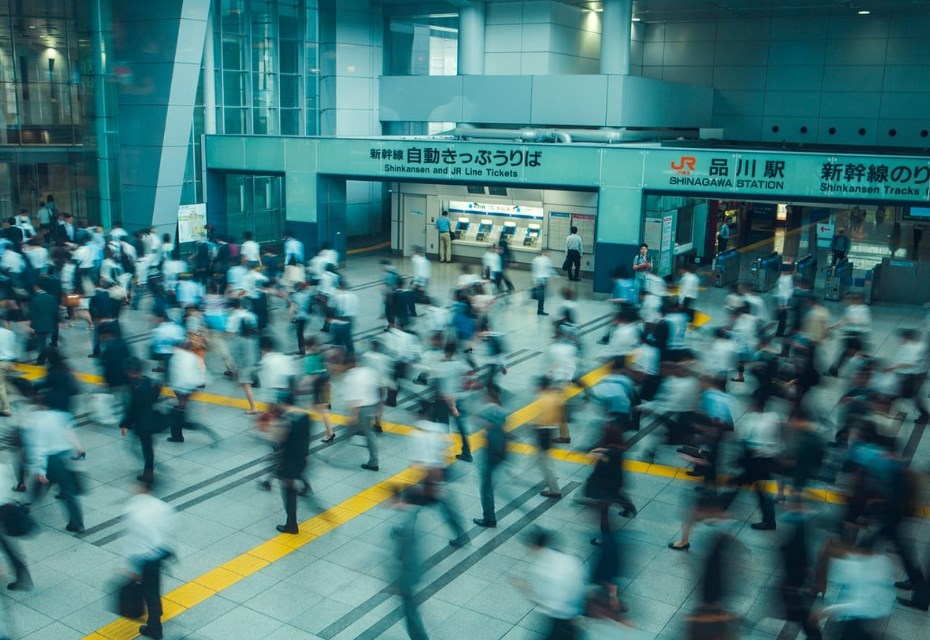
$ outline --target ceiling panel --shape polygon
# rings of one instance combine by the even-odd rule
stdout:
[[[873,16],[895,16],[930,15],[930,0],[634,0],[634,16],[645,22],[673,22],[812,17],[827,16],[855,16],[859,10],[869,10]],[[447,11],[455,12],[463,5],[470,4],[471,0],[434,0],[428,4],[414,3],[409,0],[372,0],[377,3],[397,9],[403,6],[417,12]],[[566,3],[595,10],[601,10],[602,2],[595,0],[560,0]],[[487,4],[498,2],[511,2],[515,0],[485,0]]]

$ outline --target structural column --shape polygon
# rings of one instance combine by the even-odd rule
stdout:
[[[484,75],[485,45],[485,4],[483,0],[476,0],[465,4],[460,8],[458,43],[458,75]]]
[[[632,16],[632,0],[604,0],[603,6],[601,32],[600,69],[601,74],[618,75],[629,75],[630,71],[631,28]]]
[[[110,140],[116,130],[115,115],[108,106],[114,102],[108,98],[108,92],[112,92],[112,84],[108,81],[111,67],[109,58],[113,55],[110,50],[112,22],[110,16],[109,0],[93,0],[91,4],[91,39],[93,60],[94,122],[96,145],[96,166],[98,183],[100,224],[109,230],[114,220],[113,186],[110,181],[118,174],[115,170],[116,160],[112,155]]]
[[[217,133],[216,122],[216,106],[214,36],[214,30],[213,17],[216,7],[211,6],[207,21],[203,60],[204,67],[203,72],[204,127],[204,134],[212,135]]]

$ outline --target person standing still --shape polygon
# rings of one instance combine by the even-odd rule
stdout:
[[[583,251],[583,243],[581,238],[578,234],[578,229],[575,225],[570,228],[571,234],[567,236],[565,245],[566,250],[565,270],[571,281],[580,281],[580,274],[581,258]],[[574,266],[574,275],[572,275],[572,269]]]
[[[632,266],[634,273],[635,294],[634,298],[638,304],[641,295],[646,289],[646,284],[647,276],[652,270],[652,262],[648,255],[648,244],[642,243],[639,248],[639,253],[634,257]]]
[[[726,251],[730,234],[729,224],[725,218],[719,227],[717,236],[718,246],[718,254]]]
[[[451,222],[448,215],[448,211],[444,210],[435,224],[439,234],[439,253],[440,263],[452,263],[452,258],[451,245],[452,241],[451,228]]]

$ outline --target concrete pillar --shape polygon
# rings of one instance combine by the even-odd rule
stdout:
[[[216,96],[215,81],[214,26],[213,18],[215,7],[211,6],[207,21],[203,61],[203,88],[204,110],[204,134],[209,135],[216,134]]]
[[[112,51],[108,51],[112,33],[112,22],[110,16],[109,0],[93,0],[91,4],[91,38],[93,60],[94,98],[94,122],[96,141],[96,164],[98,183],[100,224],[109,229],[114,221],[113,190],[110,178],[116,174],[113,168],[117,160],[111,155],[110,138],[116,127],[113,121],[115,115],[107,105],[111,103],[107,94],[111,89],[108,79],[110,67],[108,58],[112,56]]]
[[[601,32],[600,65],[600,74],[621,75],[630,75],[631,24],[632,20],[632,0],[604,0],[603,5]]]
[[[483,0],[475,0],[464,5],[460,8],[458,43],[458,75],[484,75],[485,45],[485,4]]]

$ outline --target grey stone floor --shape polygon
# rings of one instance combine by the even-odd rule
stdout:
[[[342,638],[406,638],[398,598],[387,590],[394,566],[390,531],[399,516],[382,504],[370,510],[166,622],[166,637],[206,640]],[[431,639],[541,639],[540,617],[508,581],[529,567],[523,535],[533,524],[557,530],[564,548],[590,562],[597,524],[587,511],[573,502],[578,487],[557,503],[538,497],[540,477],[531,457],[513,455],[499,484],[498,503],[502,514],[497,530],[472,530],[472,543],[459,551],[448,547],[449,532],[437,511],[421,514],[423,556],[428,564],[421,585],[430,595],[421,608]],[[134,440],[88,420],[90,385],[85,385],[78,434],[89,455],[83,465],[90,490],[83,500],[88,530],[81,538],[64,533],[64,510],[49,497],[33,509],[42,531],[21,544],[36,584],[34,592],[4,592],[2,612],[10,637],[34,640],[85,637],[114,620],[110,602],[121,562],[119,513],[141,464]],[[239,408],[196,402],[192,418],[215,429],[221,440],[214,446],[204,433],[192,432],[182,446],[158,441],[156,452],[161,483],[156,491],[180,512],[178,560],[167,567],[163,588],[166,593],[272,538],[284,515],[279,496],[259,490],[256,482],[267,465],[265,445],[253,435],[250,420]],[[708,533],[697,527],[689,554],[670,552],[665,546],[678,535],[681,519],[693,496],[693,484],[656,475],[629,474],[630,492],[640,511],[636,518],[622,521],[625,578],[621,598],[630,605],[630,627],[587,622],[587,638],[683,638],[682,619],[695,602],[702,545]],[[801,637],[782,621],[775,596],[778,532],[755,532],[746,525],[756,519],[754,498],[741,496],[733,507],[734,527],[743,546],[731,561],[738,578],[732,607],[745,616],[742,637],[765,639]],[[344,440],[312,455],[310,475],[317,497],[301,502],[299,514],[303,521],[407,467],[407,437],[396,434],[383,435],[380,473],[359,470],[365,458],[363,443]],[[494,310],[497,327],[506,333],[511,372],[503,379],[511,411],[532,400],[532,379],[540,370],[550,329],[527,298],[528,273],[513,273],[520,291]],[[363,302],[356,333],[370,337],[380,333],[377,257],[350,258],[346,274]],[[587,368],[592,370],[609,307],[592,296],[589,280],[569,285],[578,292]],[[925,310],[876,306],[873,342],[877,353],[891,353],[895,328],[920,324]],[[480,513],[475,465],[458,462],[451,467],[450,494],[467,522]],[[927,615],[897,608],[882,630],[888,639],[927,638]],[[84,329],[64,329],[62,344],[76,370],[95,373],[93,360],[88,360],[90,334]],[[828,379],[814,394],[827,431],[844,381]],[[137,352],[144,356],[151,321],[141,312],[131,312],[125,325]],[[573,440],[581,443],[594,439],[594,415],[579,401],[574,415]],[[590,469],[578,463],[556,462],[560,483],[569,488],[582,484]],[[443,298],[458,274],[456,265],[434,265],[433,293]],[[240,399],[241,391],[222,377],[217,361],[207,359],[214,374],[208,392]],[[405,409],[417,387],[403,390],[399,408],[387,411],[386,419],[408,425],[415,417]],[[722,291],[704,291],[698,307],[718,322]],[[296,347],[279,302],[273,327],[289,352]],[[930,523],[921,521],[910,527],[922,556],[930,551]],[[916,447],[915,464],[926,467],[930,457],[925,438]],[[681,467],[673,451],[663,450],[657,462]],[[751,386],[734,390],[742,412]],[[337,382],[333,410],[340,413],[344,407]],[[690,338],[698,350],[706,338],[699,331]],[[13,420],[24,419],[24,407],[18,402]],[[517,436],[530,442],[530,434],[518,429]]]

